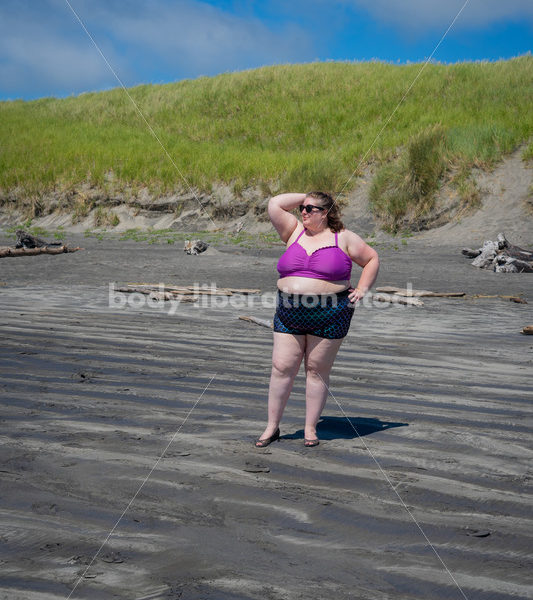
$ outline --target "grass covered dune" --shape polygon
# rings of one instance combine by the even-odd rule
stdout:
[[[421,64],[402,66],[376,63],[321,63],[269,67],[164,85],[143,85],[128,90],[186,179],[193,186],[207,191],[214,182],[231,183],[237,193],[250,184],[265,190],[320,188],[340,192],[420,70]],[[158,194],[185,188],[183,181],[123,91],[119,88],[62,99],[47,98],[29,102],[13,101],[0,103],[0,191],[3,202],[70,188],[87,182],[105,189],[112,184],[132,193],[143,186]],[[529,142],[523,156],[533,157],[533,142],[529,141],[533,130],[533,57],[528,55],[510,60],[449,65],[429,64],[364,161],[393,164],[412,140],[429,132],[429,140],[420,144],[438,144],[438,168],[430,167],[440,178],[450,165],[466,171],[474,165],[489,166],[524,142]]]

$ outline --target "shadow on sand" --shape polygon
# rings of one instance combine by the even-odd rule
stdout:
[[[391,428],[408,426],[408,423],[398,422],[386,422],[375,418],[337,417],[324,416],[320,420],[317,426],[317,435],[322,440],[345,439],[351,439],[365,436]],[[303,439],[304,435],[304,430],[300,429],[291,434],[280,436],[286,439]]]

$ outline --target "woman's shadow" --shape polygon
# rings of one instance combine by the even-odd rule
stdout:
[[[322,440],[345,439],[352,439],[368,435],[388,429],[397,427],[408,426],[408,423],[398,422],[387,422],[374,418],[352,417],[336,417],[324,416],[320,420],[317,426],[317,436]],[[304,438],[304,429],[299,429],[292,434],[281,436],[286,439],[300,439]]]

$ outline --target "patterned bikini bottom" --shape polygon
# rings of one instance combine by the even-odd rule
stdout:
[[[349,289],[339,293],[302,295],[303,294],[287,294],[278,290],[277,307],[274,319],[274,331],[296,335],[304,335],[308,334],[329,339],[339,339],[345,337],[349,329],[353,314],[354,306],[348,299]]]

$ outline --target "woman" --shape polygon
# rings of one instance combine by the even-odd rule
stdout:
[[[268,213],[273,224],[287,248],[277,265],[280,276],[278,283],[278,304],[274,320],[274,337],[272,366],[268,402],[268,425],[254,445],[259,448],[264,448],[280,437],[279,425],[302,359],[306,362],[306,408],[304,445],[310,447],[318,445],[316,427],[327,399],[329,376],[336,354],[349,328],[354,306],[372,286],[376,279],[379,267],[378,254],[354,232],[344,229],[336,203],[330,195],[320,192],[313,192],[308,194],[296,193],[281,194],[271,198],[268,205]],[[363,267],[357,286],[353,288],[350,284],[352,261]],[[298,206],[302,217],[302,223],[290,212]]]

